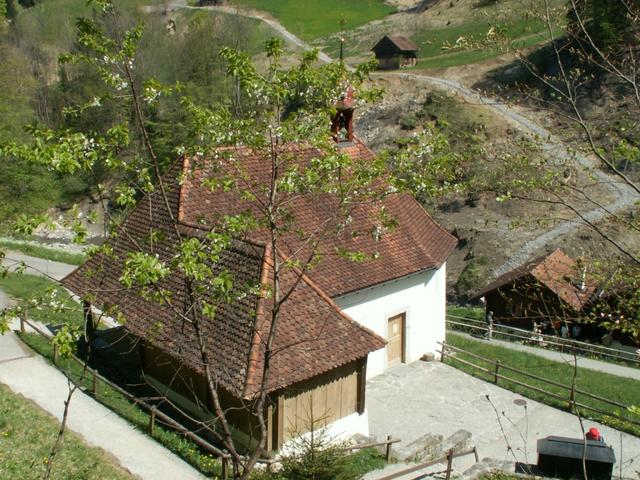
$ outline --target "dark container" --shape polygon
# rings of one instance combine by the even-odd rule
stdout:
[[[603,442],[587,440],[585,452],[585,441],[580,439],[552,436],[537,440],[538,464],[538,469],[541,474],[554,477],[568,479],[584,479],[582,464],[583,454],[586,453],[586,472],[589,480],[611,480],[615,456],[612,448]]]

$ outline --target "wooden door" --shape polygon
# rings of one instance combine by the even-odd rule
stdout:
[[[405,344],[404,333],[405,313],[397,315],[388,319],[387,338],[387,363],[389,366],[397,364],[404,361],[404,350]]]

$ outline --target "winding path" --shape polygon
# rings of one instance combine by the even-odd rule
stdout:
[[[587,171],[599,182],[606,186],[614,199],[605,205],[580,212],[586,221],[594,223],[634,205],[640,199],[635,191],[628,185],[619,181],[615,176],[606,173],[600,169],[599,162],[588,156],[573,152],[564,145],[561,140],[539,124],[523,115],[513,108],[497,100],[484,96],[455,80],[411,73],[389,72],[376,74],[372,76],[402,78],[425,83],[456,93],[468,102],[482,105],[490,109],[497,115],[511,124],[521,132],[537,140],[548,157],[559,163],[576,163]],[[494,270],[493,275],[497,277],[525,263],[538,250],[562,236],[573,232],[586,224],[581,218],[565,221],[541,233],[536,237],[527,241],[504,263]],[[281,23],[262,12],[226,6],[217,6],[195,7],[187,6],[179,0],[171,8],[208,9],[238,15],[263,21],[295,46],[304,50],[312,50],[311,46],[285,28]],[[333,61],[327,54],[320,52],[319,59],[326,63]]]
[[[392,76],[429,83],[458,94],[468,102],[482,105],[488,108],[522,132],[537,140],[542,145],[542,149],[548,158],[552,158],[559,163],[571,163],[575,162],[585,169],[599,182],[606,186],[614,198],[610,203],[581,213],[585,220],[592,222],[597,222],[612,214],[634,205],[639,199],[637,193],[628,185],[617,180],[615,176],[608,174],[601,170],[597,161],[591,157],[575,152],[571,152],[559,139],[546,129],[502,102],[483,96],[454,80],[408,73],[381,74],[381,76]],[[528,260],[534,252],[550,243],[559,237],[572,232],[585,224],[580,218],[563,222],[547,230],[524,244],[503,264],[494,270],[494,275],[499,276],[519,266]]]

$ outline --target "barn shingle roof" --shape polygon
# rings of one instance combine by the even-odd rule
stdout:
[[[352,236],[374,212],[363,207],[353,213],[353,222],[345,234],[327,238],[321,245],[327,255],[318,267],[305,274],[282,309],[274,345],[275,351],[268,390],[273,391],[320,374],[360,358],[384,346],[384,340],[348,317],[332,302],[331,297],[415,272],[440,266],[455,245],[455,239],[437,225],[412,197],[395,194],[384,201],[389,213],[398,217],[398,227],[375,242],[370,235]],[[232,214],[242,212],[247,206],[235,190],[214,193],[203,185],[208,162],[182,158],[162,178],[168,201],[164,202],[160,188],[143,197],[109,241],[113,253],[95,255],[63,280],[64,286],[108,312],[114,306],[126,319],[125,328],[197,371],[203,369],[191,318],[203,311],[189,299],[189,284],[177,267],[157,287],[171,293],[163,302],[154,301],[135,288],[125,288],[120,281],[129,252],[142,251],[155,255],[169,266],[174,261],[181,236],[201,238],[211,227],[206,224],[218,214]],[[267,295],[245,287],[268,284],[271,255],[259,231],[251,237],[235,240],[212,267],[213,272],[232,271],[234,282],[231,302],[220,305],[214,319],[201,321],[210,359],[222,386],[237,397],[250,397],[260,385],[266,340],[270,326],[271,303]],[[304,228],[312,229],[333,206],[329,197],[309,199],[292,199],[292,210]],[[380,251],[380,260],[354,264],[336,254],[336,244],[367,252]],[[241,148],[238,153],[249,171],[259,180],[264,167],[259,156]],[[344,151],[352,157],[367,160],[373,154],[357,141]],[[283,292],[295,284],[300,272],[286,268],[282,280]],[[278,254],[283,260],[298,246],[291,237],[286,238]],[[318,152],[306,147],[295,147],[296,157],[311,158]]]
[[[388,38],[402,51],[414,52],[419,50],[417,46],[413,41],[406,37],[401,35],[388,35]]]
[[[577,262],[559,248],[549,255],[537,258],[500,276],[480,291],[474,297],[478,298],[500,288],[527,277],[531,277],[536,281],[545,286],[560,299],[577,311],[581,310],[583,306],[587,304],[593,295],[596,289],[594,285],[586,284],[582,290],[575,280],[579,277]]]
[[[388,196],[380,202],[368,202],[351,210],[351,224],[337,232],[330,230],[334,226],[325,222],[336,214],[336,200],[328,195],[314,195],[297,195],[289,200],[288,208],[296,225],[307,233],[325,228],[326,234],[317,247],[323,259],[308,275],[328,296],[332,298],[421,271],[440,267],[456,245],[457,240],[435,222],[415,199],[407,194],[396,194]],[[235,190],[225,191],[217,190],[213,191],[205,185],[212,172],[205,163],[197,161],[195,166],[185,162],[184,181],[181,197],[180,221],[186,224],[196,226],[210,225],[219,215],[240,213],[251,207],[251,202],[242,199]],[[266,181],[270,168],[259,154],[246,150],[235,152],[251,177],[243,187],[257,191],[257,186]],[[370,234],[371,226],[377,223],[381,205],[397,225],[387,230],[378,238]],[[373,160],[373,153],[357,139],[352,145],[342,148],[342,152],[358,160]],[[299,259],[305,252],[294,234],[286,237],[282,248],[285,255],[296,251]],[[378,258],[369,261],[353,262],[338,253],[345,250],[364,253]],[[320,153],[315,148],[300,147],[295,151],[296,158],[310,160]],[[252,238],[257,241],[266,241],[257,231]]]
[[[398,52],[404,52],[411,53],[418,52],[419,48],[417,46],[413,41],[406,37],[401,35],[386,35],[371,49],[374,51],[381,49],[385,49],[390,47],[395,49]]]

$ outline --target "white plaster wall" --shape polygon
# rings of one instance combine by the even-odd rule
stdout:
[[[425,271],[339,297],[333,299],[344,312],[358,322],[387,339],[387,320],[394,315],[405,313],[405,350],[404,355],[407,363],[417,360],[426,353],[438,350],[437,341],[444,341],[445,333],[446,288],[446,264],[439,269]],[[369,354],[367,366],[367,379],[383,373],[387,367],[387,353],[385,348]]]
[[[369,437],[369,424],[367,410],[362,414],[354,413],[340,419],[330,424],[316,432],[317,435],[323,435],[325,439],[331,442],[342,442],[347,440],[354,435],[359,434]],[[308,439],[312,433],[308,432],[297,438],[286,440],[278,455],[288,455],[300,453],[301,437]]]

